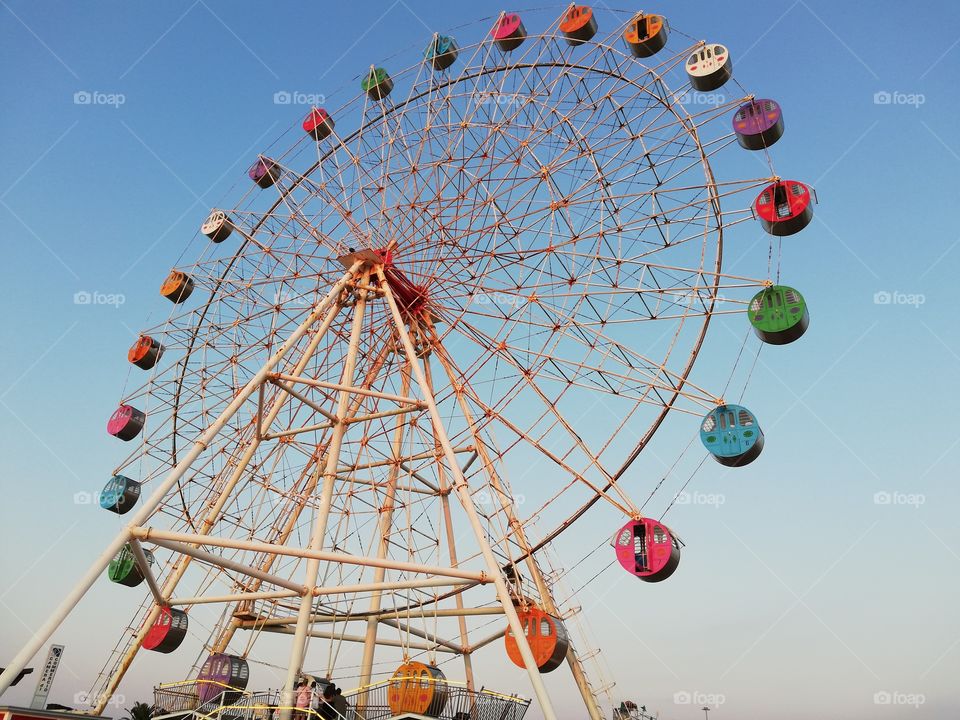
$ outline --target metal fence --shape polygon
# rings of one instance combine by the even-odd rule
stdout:
[[[224,694],[199,705],[199,684],[209,681],[187,681],[157,687],[154,691],[155,705],[154,715],[188,715],[194,720],[276,720],[281,716],[278,691],[242,692],[224,685]],[[514,695],[507,695],[483,689],[474,691],[448,680],[439,684],[446,693],[446,701],[438,712],[431,715],[439,720],[522,720],[531,701]],[[349,704],[346,714],[335,716],[335,720],[387,720],[397,715],[390,707],[388,696],[390,681],[385,681],[343,694]],[[311,709],[290,708],[296,720],[323,720],[328,714]]]
[[[210,680],[190,680],[157,686],[154,690],[154,716],[194,713],[198,715],[208,715],[232,704],[248,702],[253,695],[228,685]],[[207,690],[206,694],[210,696],[212,687],[217,694],[209,700],[201,704],[200,699],[201,689]]]
[[[531,701],[514,695],[507,695],[483,689],[471,690],[463,686],[444,681],[447,699],[443,707],[438,714],[432,715],[442,720],[522,720]],[[397,715],[390,707],[388,698],[389,680],[344,694],[351,706],[344,720],[386,720]]]

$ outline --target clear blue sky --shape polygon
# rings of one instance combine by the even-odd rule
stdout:
[[[953,414],[960,383],[960,339],[950,289],[960,257],[958,206],[960,17],[953,2],[757,2],[658,5],[682,31],[728,44],[745,87],[784,102],[789,130],[774,154],[779,172],[814,184],[820,199],[815,222],[786,248],[785,267],[812,304],[812,328],[788,353],[767,352],[751,383],[754,407],[777,419],[761,462],[734,474],[709,467],[695,489],[724,495],[722,507],[692,504],[671,511],[688,547],[680,572],[654,593],[605,574],[599,584],[617,582],[617,593],[584,592],[581,601],[623,697],[633,697],[669,720],[701,717],[683,697],[723,696],[711,718],[955,718],[960,707],[960,618],[960,529],[956,521],[960,441]],[[104,2],[87,7],[75,3],[2,0],[0,9],[3,180],[0,185],[5,320],[0,329],[0,458],[4,493],[0,506],[0,666],[10,658],[119,526],[97,508],[73,504],[74,492],[98,490],[119,452],[103,429],[128,373],[124,353],[139,327],[157,320],[156,289],[209,209],[241,194],[250,157],[297,121],[304,108],[273,104],[276,91],[330,94],[355,82],[360,70],[440,31],[501,10],[491,2],[320,3]],[[131,615],[101,585],[55,638],[69,646],[51,700],[70,704],[74,692],[85,689]],[[73,304],[79,291],[124,295],[121,306]],[[922,303],[877,303],[878,292],[922,296]],[[140,676],[127,685],[128,694],[145,697],[154,678]],[[34,683],[29,679],[10,698],[28,702]],[[923,696],[920,707],[897,705],[907,695]],[[99,93],[90,104],[75,103],[75,93]],[[876,503],[875,493],[891,493],[894,503]],[[891,104],[874,102],[882,92],[894,93]],[[897,502],[910,494],[921,496],[917,505]]]

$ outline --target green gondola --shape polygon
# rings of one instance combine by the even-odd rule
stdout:
[[[385,68],[371,68],[367,76],[362,81],[361,86],[364,92],[372,99],[377,100],[381,100],[388,96],[393,88],[393,82]]]
[[[765,342],[774,345],[784,345],[799,339],[806,331],[809,325],[809,315],[807,305],[803,297],[796,289],[781,285],[773,285],[763,290],[754,296],[748,305],[748,319],[758,337]]]
[[[136,562],[135,555],[127,543],[120,552],[110,562],[108,568],[108,577],[113,582],[130,587],[135,587],[141,584],[145,578],[145,576]],[[154,556],[149,550],[143,550],[150,566],[154,565]]]

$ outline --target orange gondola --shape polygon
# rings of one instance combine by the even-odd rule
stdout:
[[[431,717],[437,717],[442,713],[448,698],[448,690],[444,673],[438,667],[414,661],[409,661],[402,664],[396,671],[390,681],[388,693],[388,704],[393,714],[411,713]]]
[[[526,610],[518,610],[518,616],[540,673],[550,672],[560,666],[566,656],[569,646],[569,637],[562,622],[539,608],[532,607]],[[505,645],[508,656],[512,662],[521,668],[525,667],[516,638],[509,627],[505,634]]]

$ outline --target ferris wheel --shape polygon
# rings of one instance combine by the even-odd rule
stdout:
[[[541,674],[568,664],[591,718],[600,718],[596,694],[569,637],[542,553],[592,508],[604,504],[623,518],[606,536],[583,538],[584,546],[613,545],[608,558],[644,582],[660,582],[677,570],[683,545],[677,534],[638,502],[657,490],[628,472],[670,413],[682,415],[708,455],[733,468],[756,460],[766,441],[756,414],[693,381],[692,371],[714,315],[737,315],[756,344],[784,345],[803,336],[810,319],[803,295],[779,282],[780,241],[811,222],[815,197],[807,185],[775,175],[768,150],[785,133],[782,108],[738,88],[728,47],[687,37],[662,15],[571,7],[554,11],[507,12],[429,39],[417,63],[365,67],[339,106],[316,107],[252,161],[242,196],[211,211],[200,227],[191,261],[172,269],[159,290],[172,309],[164,323],[143,330],[129,350],[130,374],[107,432],[128,445],[100,496],[100,505],[130,522],[0,680],[3,689],[99,576],[150,592],[97,681],[91,705],[101,710],[141,649],[168,653],[197,642],[185,667],[242,695],[262,637],[291,637],[280,704],[288,715],[307,656],[331,677],[352,677],[363,693],[382,684],[390,709],[444,717],[456,689],[450,662],[461,657],[464,688],[473,693],[488,644],[526,670],[545,718],[555,717]],[[754,223],[770,236],[766,277],[724,273],[724,233]],[[726,177],[725,157],[753,152],[766,166],[762,177]],[[689,109],[683,99],[722,88],[720,100]],[[201,703],[212,699],[208,684],[197,693]]]

